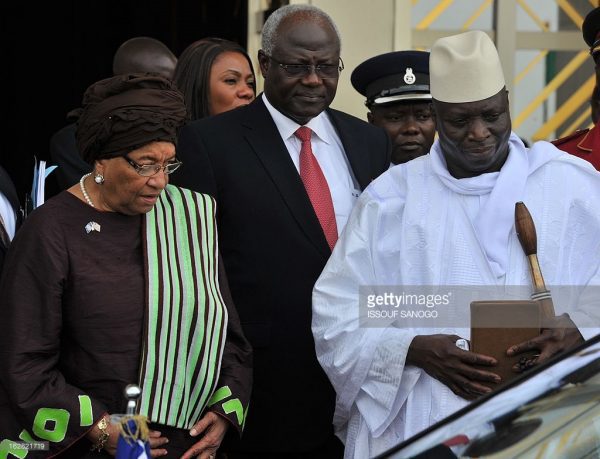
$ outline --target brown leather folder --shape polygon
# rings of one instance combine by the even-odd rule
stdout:
[[[506,356],[507,349],[513,345],[526,341],[539,335],[541,331],[541,322],[542,318],[540,305],[537,301],[523,300],[507,300],[503,301],[475,301],[471,303],[471,351],[493,357],[498,361],[498,365],[493,367],[481,367],[482,369],[496,373],[502,378],[501,385],[520,375],[511,369],[524,356],[534,356],[538,351],[527,352],[513,357]]]

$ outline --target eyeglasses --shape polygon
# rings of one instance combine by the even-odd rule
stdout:
[[[144,164],[142,165],[135,162],[125,155],[124,158],[136,171],[140,176],[146,177],[150,177],[155,175],[162,170],[164,174],[169,175],[176,171],[182,164],[182,162],[177,160],[168,163],[164,165],[156,164]]]
[[[282,69],[288,78],[303,78],[310,75],[314,71],[319,78],[324,79],[329,79],[338,78],[340,73],[344,69],[344,65],[340,56],[338,65],[324,64],[313,65],[311,64],[288,64],[282,63],[270,56],[267,57],[272,60]]]

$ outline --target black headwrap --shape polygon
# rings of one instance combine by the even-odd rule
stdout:
[[[91,164],[98,159],[118,157],[153,141],[167,141],[176,144],[178,131],[185,121],[186,112],[183,97],[170,80],[151,74],[126,74],[116,76],[99,81],[91,85],[84,94],[82,111],[77,124],[77,144],[80,154],[85,161]]]

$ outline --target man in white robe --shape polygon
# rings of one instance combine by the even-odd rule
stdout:
[[[560,151],[548,142],[538,142],[529,150],[511,130],[508,99],[496,48],[484,32],[474,31],[438,40],[432,48],[430,61],[431,87],[439,134],[430,154],[394,167],[375,180],[360,196],[346,227],[313,291],[313,330],[318,358],[338,394],[334,424],[338,436],[345,442],[345,458],[368,458],[380,453],[446,417],[498,383],[493,358],[457,348],[457,338],[469,339],[468,329],[448,327],[444,324],[411,328],[399,318],[382,327],[369,326],[362,322],[359,288],[373,286],[531,286],[529,266],[513,226],[515,203],[523,200],[532,216],[537,230],[538,256],[547,285],[581,286],[576,304],[556,304],[556,318],[547,323],[542,336],[525,343],[515,343],[511,350],[513,356],[532,349],[539,353],[538,364],[596,334],[600,316],[599,302],[590,287],[600,285],[600,175],[589,163]]]

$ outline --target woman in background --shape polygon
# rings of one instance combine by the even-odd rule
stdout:
[[[209,37],[195,42],[188,46],[179,57],[175,70],[173,79],[179,90],[183,93],[189,120],[195,120],[221,113],[249,103],[254,100],[256,89],[255,76],[251,60],[243,47],[232,41],[214,37]]]

